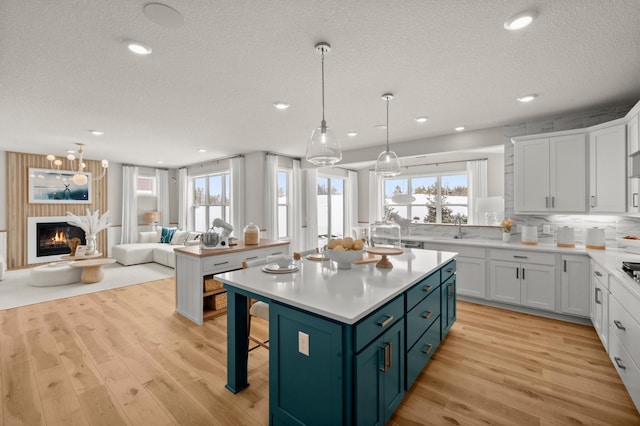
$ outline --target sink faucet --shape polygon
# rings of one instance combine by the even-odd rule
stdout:
[[[460,214],[457,214],[454,218],[454,225],[457,225],[458,227],[458,233],[453,237],[456,239],[462,239],[463,237],[462,224],[462,218]]]

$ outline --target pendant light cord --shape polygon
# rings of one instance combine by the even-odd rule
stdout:
[[[323,50],[321,54],[321,59],[322,67],[321,65],[322,73],[322,123],[325,123],[325,104],[324,83],[324,61],[325,55]]]
[[[389,152],[389,99],[387,96],[386,103],[386,113],[387,115],[386,119],[387,123],[386,128],[386,151]]]

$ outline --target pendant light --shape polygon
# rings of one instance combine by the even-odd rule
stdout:
[[[389,101],[393,98],[393,94],[387,93],[382,96],[382,99],[386,101],[387,124],[386,127],[386,150],[384,151],[378,156],[375,167],[375,173],[383,177],[391,177],[399,175],[401,173],[399,160],[395,152],[389,150]]]
[[[324,110],[324,55],[329,53],[331,48],[329,44],[325,42],[320,42],[315,45],[315,51],[321,55],[322,69],[322,120],[320,126],[313,131],[307,147],[306,159],[310,162],[317,166],[331,166],[340,161],[342,156],[339,139],[334,134],[326,125]]]

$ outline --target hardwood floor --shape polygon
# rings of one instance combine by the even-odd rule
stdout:
[[[199,327],[175,313],[175,285],[173,279],[169,279],[7,310],[0,312],[0,418],[4,425],[24,424],[69,425],[168,425],[172,424],[223,425],[237,424],[264,425],[268,423],[268,351],[260,348],[250,352],[249,388],[235,395],[226,390],[226,316],[215,318]],[[390,421],[392,425],[458,424],[551,425],[640,425],[640,417],[592,328],[462,302],[458,302],[457,322]],[[266,333],[266,327],[255,321],[256,332]]]

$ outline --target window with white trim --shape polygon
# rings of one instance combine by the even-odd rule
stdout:
[[[136,178],[136,195],[141,196],[155,196],[157,193],[157,180],[155,176],[148,176],[138,175]]]
[[[210,228],[212,223],[215,218],[220,218],[225,221],[230,222],[230,176],[229,172],[223,172],[219,173],[195,177],[193,179],[193,220],[195,231],[204,232]]]
[[[456,216],[460,215],[463,223],[467,224],[468,214],[468,177],[466,172],[454,172],[446,174],[422,175],[388,178],[384,180],[384,204],[385,212],[397,213],[401,218],[407,218],[416,223],[453,223]]]
[[[317,210],[318,232],[318,241],[319,247],[326,245],[329,239],[336,238],[341,238],[345,236],[344,224],[345,204],[344,195],[345,183],[345,179],[334,177],[318,177],[317,190]]]
[[[290,211],[291,193],[290,189],[291,185],[291,170],[283,169],[278,169],[277,174],[277,205],[278,239],[287,239],[290,235]]]

